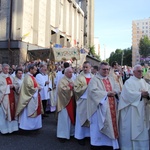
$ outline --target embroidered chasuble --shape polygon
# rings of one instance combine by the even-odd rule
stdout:
[[[115,101],[114,97],[108,97],[109,104],[111,116],[111,119],[113,127],[114,135],[115,139],[119,138],[118,137],[118,132],[117,121],[116,114]],[[112,91],[112,89],[109,79],[105,79],[101,80],[103,81],[105,88],[107,92],[110,91]]]
[[[13,89],[10,89],[10,93],[8,94],[9,100],[10,110],[11,120],[15,120],[15,98]],[[10,77],[7,77],[6,80],[7,85],[11,85],[12,83],[12,81]]]
[[[38,105],[37,112],[37,116],[41,114],[41,100],[39,92],[38,93]],[[30,76],[32,79],[34,86],[35,89],[36,87],[37,89],[38,85],[34,77],[35,76],[31,76],[30,74]]]
[[[57,110],[59,113],[62,109],[66,108],[67,112],[72,124],[74,125],[75,123],[75,102],[73,92],[73,87],[69,84],[74,81],[70,80],[72,79],[68,79],[65,75],[60,81],[58,85],[58,97]]]

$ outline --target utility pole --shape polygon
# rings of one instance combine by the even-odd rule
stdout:
[[[106,45],[104,44],[103,43],[104,47],[104,60],[106,60]]]
[[[121,66],[123,66],[123,62],[124,50],[122,52],[121,62]]]

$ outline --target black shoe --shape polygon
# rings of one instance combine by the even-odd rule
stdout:
[[[62,138],[58,138],[61,143],[65,143],[66,141],[66,139]]]
[[[78,140],[79,145],[80,145],[84,146],[85,144],[85,139],[80,139],[82,140]]]
[[[90,150],[101,150],[101,147],[99,146],[95,146],[91,145],[90,148]]]
[[[49,117],[49,115],[47,114],[42,114],[42,117]]]

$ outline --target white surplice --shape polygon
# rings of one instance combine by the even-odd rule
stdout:
[[[148,135],[150,116],[150,107],[149,102],[147,99],[143,98],[141,100],[141,90],[148,91],[150,94],[150,84],[146,83],[144,79],[139,79],[134,76],[131,76],[125,83],[122,90],[118,108],[119,110],[119,118],[120,138],[120,144],[121,150],[149,150],[149,135]]]

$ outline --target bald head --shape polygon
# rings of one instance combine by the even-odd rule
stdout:
[[[72,75],[73,71],[71,67],[67,67],[69,68],[66,68],[64,73],[67,78],[72,78]]]
[[[142,77],[142,71],[143,73],[142,66],[140,65],[135,65],[133,69],[133,73],[136,78],[141,79]]]

